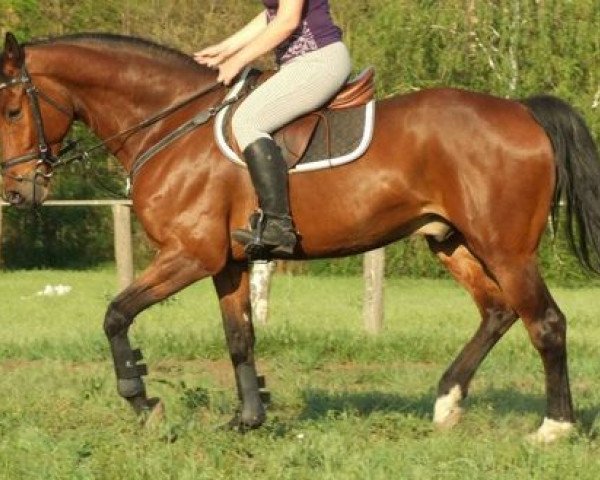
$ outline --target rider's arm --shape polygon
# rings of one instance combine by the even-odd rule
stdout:
[[[247,65],[264,54],[272,50],[289,37],[300,24],[303,6],[305,0],[280,0],[278,10],[274,19],[270,21],[264,30],[250,42],[248,43],[234,55],[235,59],[244,65]]]
[[[266,11],[263,10],[242,28],[232,35],[219,43],[208,47],[194,54],[194,58],[200,63],[213,67],[217,66],[226,59],[237,52],[259,35],[267,26],[267,18]]]
[[[250,43],[264,31],[267,26],[267,20],[266,11],[262,11],[241,29],[220,43],[222,43],[226,50],[232,54],[238,51]]]

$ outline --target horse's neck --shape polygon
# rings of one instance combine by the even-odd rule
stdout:
[[[135,52],[117,52],[74,45],[63,45],[31,51],[32,74],[41,71],[58,82],[71,98],[77,118],[81,120],[102,140],[108,139],[139,123],[214,81],[210,75],[188,69],[173,69],[160,62],[141,55],[136,56]],[[130,137],[118,138],[108,142],[109,149],[128,167],[151,129],[146,129]]]

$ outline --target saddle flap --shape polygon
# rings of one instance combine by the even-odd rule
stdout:
[[[286,125],[276,132],[274,136],[274,140],[281,148],[289,168],[293,168],[305,153],[314,133],[319,121],[319,116],[316,114],[311,114],[299,118],[291,123]]]

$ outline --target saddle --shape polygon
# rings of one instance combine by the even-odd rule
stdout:
[[[317,148],[325,158],[330,158],[336,148],[332,145],[333,131],[333,123],[340,124],[330,120],[338,113],[346,112],[349,114],[340,116],[352,119],[352,112],[366,105],[374,99],[375,90],[374,77],[374,67],[368,67],[342,87],[329,103],[319,109],[299,118],[284,126],[273,134],[273,138],[281,149],[288,168],[292,169],[302,161],[313,140],[316,130],[320,131],[321,145]],[[243,97],[228,109],[224,127],[227,142],[238,158],[243,158],[242,153],[233,134],[231,126],[231,117],[244,99]],[[263,72],[256,70],[251,70],[247,76],[246,88],[255,88],[273,75],[273,71]]]

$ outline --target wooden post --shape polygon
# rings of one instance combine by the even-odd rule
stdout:
[[[250,296],[252,312],[252,319],[256,324],[266,325],[268,320],[269,295],[272,276],[276,268],[276,262],[257,261],[252,263],[250,275]]]
[[[366,331],[374,334],[378,333],[382,330],[384,309],[383,306],[383,285],[385,265],[385,251],[383,247],[366,253],[364,256],[364,280],[365,284],[363,308],[363,318]]]
[[[123,289],[129,285],[133,280],[134,276],[131,231],[131,214],[130,207],[132,204],[131,200],[96,199],[92,200],[50,200],[45,202],[43,206],[56,206],[60,207],[75,206],[112,206],[114,225],[114,248],[117,267],[118,281],[119,288]],[[2,235],[2,207],[9,204],[0,200],[0,239]]]
[[[131,217],[130,208],[128,205],[116,204],[112,206],[114,229],[114,244],[118,281],[119,292],[131,284],[134,278],[132,246],[131,225]]]

